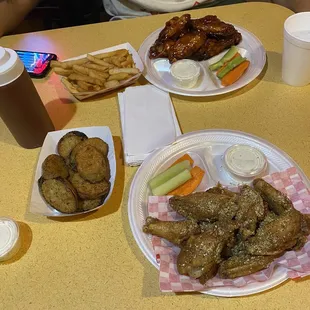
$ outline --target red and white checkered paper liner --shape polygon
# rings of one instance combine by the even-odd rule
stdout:
[[[230,286],[241,287],[254,282],[262,282],[266,281],[272,277],[273,271],[276,266],[282,266],[287,273],[287,277],[293,279],[303,277],[310,275],[310,235],[308,241],[300,252],[288,251],[281,257],[276,260],[266,269],[251,275],[234,279],[222,279],[217,276],[209,280],[205,285],[201,285],[198,281],[192,278],[178,274],[176,263],[177,256],[180,250],[164,239],[152,235],[152,243],[156,259],[160,266],[160,290],[163,292],[182,292],[201,291],[211,287],[221,287]],[[272,174],[264,177],[265,180],[279,190],[286,194],[292,201],[296,209],[305,214],[310,214],[310,191],[303,182],[301,177],[298,173],[296,168],[292,167],[282,172]],[[148,206],[149,216],[157,218],[161,220],[168,221],[180,220],[184,219],[168,206],[169,196],[150,196]]]

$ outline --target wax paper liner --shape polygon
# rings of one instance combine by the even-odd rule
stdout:
[[[267,280],[271,277],[276,266],[283,266],[283,272],[286,272],[288,278],[294,279],[310,275],[310,235],[307,242],[301,251],[296,252],[292,251],[287,252],[281,257],[276,260],[266,269],[251,275],[234,279],[221,279],[217,276],[209,280],[205,285],[201,285],[198,281],[189,277],[177,274],[176,259],[180,249],[160,237],[152,236],[152,242],[156,259],[160,266],[160,274],[159,278],[160,284],[160,290],[164,292],[181,292],[202,291],[209,287],[221,287],[230,286],[241,287],[254,282],[262,282]],[[296,168],[292,167],[282,172],[272,174],[264,177],[265,180],[279,190],[286,194],[292,201],[296,209],[305,214],[310,214],[310,193],[303,181]],[[148,206],[149,216],[168,221],[181,219],[183,218],[170,208],[168,204],[169,196],[160,197],[150,196]]]

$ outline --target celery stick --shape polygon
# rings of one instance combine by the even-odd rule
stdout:
[[[232,70],[245,61],[246,59],[240,56],[236,58],[235,58],[228,63],[223,70],[220,70],[217,75],[218,78],[221,79]]]
[[[152,190],[153,195],[158,196],[166,195],[166,194],[180,186],[192,178],[190,171],[187,168],[180,173]]]
[[[224,65],[224,63],[228,61],[235,56],[235,55],[238,51],[238,48],[236,46],[232,46],[224,56],[217,62],[209,66],[209,69],[212,71],[214,71],[220,68]]]
[[[185,160],[171,167],[166,170],[149,181],[149,185],[152,190],[162,184],[166,182],[170,179],[177,175],[181,172],[186,169],[191,169],[191,166],[189,161],[187,160]]]

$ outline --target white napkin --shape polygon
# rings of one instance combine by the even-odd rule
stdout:
[[[182,134],[174,110],[169,94],[151,85],[145,86],[129,87],[122,93],[118,94],[123,139],[124,155],[126,164],[132,166],[140,165],[146,157],[156,149],[170,144],[175,141],[176,137]]]

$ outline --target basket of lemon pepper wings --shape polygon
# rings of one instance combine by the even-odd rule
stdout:
[[[222,287],[241,287],[270,280],[269,288],[287,279],[302,277],[309,275],[310,253],[310,193],[296,169],[292,167],[285,171],[254,180],[252,186],[243,185],[238,189],[228,189],[219,185],[204,192],[199,192],[183,196],[153,196],[149,197],[149,215],[143,228],[144,232],[152,235],[152,242],[155,254],[160,267],[160,287],[162,291],[203,291],[209,288]]]

